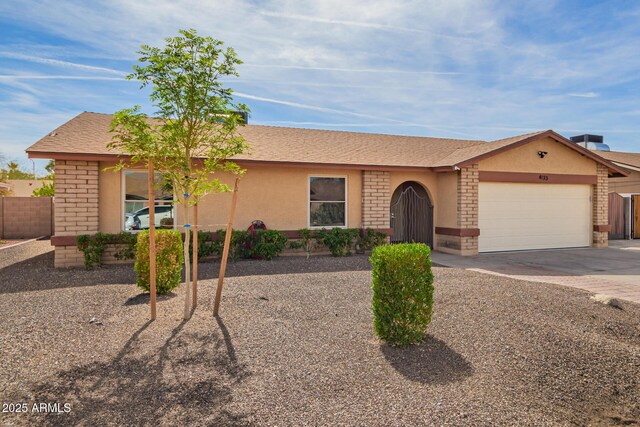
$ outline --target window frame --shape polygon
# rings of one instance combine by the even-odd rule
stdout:
[[[120,172],[121,189],[121,193],[120,214],[120,230],[126,232],[135,234],[144,230],[126,230],[125,228],[126,218],[125,214],[126,210],[125,206],[127,201],[126,196],[126,179],[125,172],[139,172],[148,173],[148,169],[132,168],[123,168]],[[177,198],[174,191],[172,197],[173,199],[172,204],[172,208],[174,212],[173,230],[177,230],[177,211],[175,202]],[[145,202],[149,204],[149,200],[145,198]],[[154,207],[157,199],[154,199]]]
[[[307,177],[307,228],[314,230],[317,230],[333,228],[340,228],[344,229],[348,228],[349,223],[348,218],[349,218],[348,211],[348,192],[349,184],[348,175],[324,174],[308,174]],[[311,178],[339,178],[344,179],[345,184],[344,197],[344,201],[315,201],[313,202],[341,203],[345,203],[345,212],[344,225],[340,226],[311,226],[311,196],[310,192],[311,182]]]

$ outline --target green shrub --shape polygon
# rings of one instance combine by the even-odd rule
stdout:
[[[378,231],[374,229],[368,228],[361,228],[359,231],[359,237],[357,242],[362,250],[371,250],[376,247],[385,244],[387,239],[387,235],[383,232]]]
[[[229,250],[229,258],[233,261],[243,258],[251,258],[252,254],[250,247],[250,232],[243,230],[232,230],[232,232]],[[217,239],[213,241],[212,245],[213,253],[221,257],[223,254],[224,243],[227,230],[221,229],[214,233],[217,235]]]
[[[215,233],[199,230],[198,233],[198,260],[212,255],[217,254],[217,244],[215,241]],[[193,253],[193,233],[191,236],[189,249],[190,253]]]
[[[107,237],[107,235],[102,233],[97,233],[94,235],[80,235],[76,237],[78,251],[83,252],[85,269],[88,269],[96,265],[98,266],[102,265],[102,258],[105,248]]]
[[[115,252],[114,257],[119,260],[133,259],[136,257],[137,235],[129,232],[120,232],[120,233],[113,235],[112,243],[119,246]]]
[[[313,250],[316,237],[316,231],[304,228],[298,230],[299,240],[289,242],[289,247],[292,249],[303,249],[305,252],[308,259]]]
[[[407,243],[406,244],[386,245],[376,247],[370,258],[373,268],[372,276],[374,328],[377,336],[388,343],[394,345],[406,345],[422,341],[426,330],[431,320],[433,300],[433,277],[431,269],[430,249],[426,244]]]
[[[332,255],[338,257],[350,255],[355,240],[358,235],[359,231],[358,229],[345,229],[336,227],[330,230],[323,229],[318,231],[316,234],[316,238],[317,242],[326,246],[330,251]]]
[[[256,230],[255,234],[244,230],[232,230],[229,252],[229,258],[233,261],[240,259],[265,259],[270,260],[279,255],[287,245],[287,238],[285,234],[277,230]],[[212,252],[222,257],[226,230],[221,229],[216,232],[218,238],[212,242]]]
[[[156,230],[155,236],[156,242],[156,289],[158,294],[165,294],[180,285],[183,259],[183,250],[181,234],[178,230]],[[149,230],[144,230],[137,233],[137,249],[136,260],[134,268],[137,274],[137,283],[140,288],[146,291],[150,291],[149,248]]]
[[[102,257],[105,251],[106,245],[119,245],[114,254],[115,258],[121,260],[134,258],[136,250],[136,235],[128,232],[121,232],[117,234],[97,233],[94,235],[80,235],[76,237],[78,251],[83,252],[85,269],[88,269],[94,266],[102,266]]]
[[[252,253],[252,257],[262,259],[271,260],[282,252],[286,246],[288,240],[285,234],[277,230],[258,230],[252,237],[254,240],[253,244],[251,248]]]

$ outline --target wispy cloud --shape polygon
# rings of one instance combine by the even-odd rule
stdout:
[[[346,110],[310,105],[301,103],[251,95],[234,91],[234,95],[241,98],[270,103],[301,109],[316,111],[326,113],[337,114],[341,116],[347,116],[371,119],[378,121],[382,121],[400,126],[415,127],[423,128],[440,131],[444,128],[441,126],[424,123],[418,123],[382,116],[378,116]],[[450,131],[454,134],[458,135],[471,136],[471,134],[457,131]]]
[[[59,75],[0,75],[0,80],[82,80],[123,81],[127,80],[123,77],[114,77],[92,76]]]
[[[573,92],[568,94],[568,96],[572,97],[587,98],[595,98],[599,96],[599,94],[595,92]]]
[[[246,99],[264,102],[292,107],[300,109],[313,110],[313,111],[358,117],[371,119],[382,120],[390,122],[396,122],[401,123],[401,121],[389,118],[377,116],[339,109],[317,106],[305,104],[297,102],[283,100],[253,95],[240,92],[234,92],[235,96]]]
[[[99,72],[119,75],[124,76],[128,74],[128,73],[122,71],[104,67],[88,65],[84,64],[49,58],[27,55],[19,53],[0,51],[0,57],[10,58],[13,59],[32,62],[49,65],[67,67],[73,68],[78,70],[94,72]]]
[[[467,41],[473,41],[473,39],[465,37],[458,37],[449,35],[445,35],[422,29],[397,26],[368,22],[343,20],[322,18],[321,17],[284,13],[263,11],[259,13],[265,16],[288,19],[306,22],[321,23],[373,29],[395,32],[430,34],[443,37]]]
[[[270,68],[281,69],[298,70],[325,71],[347,73],[363,73],[386,74],[399,74],[432,75],[454,76],[468,74],[463,72],[443,71],[417,70],[379,68],[355,68],[333,67],[309,66],[288,65],[276,64],[259,64],[245,63],[243,67]]]
[[[496,48],[510,49],[516,51],[526,51],[529,53],[541,54],[542,53],[515,46],[511,46],[501,43],[489,41],[479,37],[465,36],[443,32],[439,32],[424,28],[417,28],[413,27],[392,25],[372,22],[324,18],[322,17],[288,13],[268,11],[261,11],[260,14],[264,16],[304,22],[345,26],[390,32],[427,35],[433,37],[476,46],[481,45]]]

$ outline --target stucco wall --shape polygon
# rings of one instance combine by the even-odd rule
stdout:
[[[51,183],[51,180],[8,180],[7,182],[11,187],[9,191],[9,196],[18,197],[33,197],[33,191],[37,189],[42,187],[44,183]]]
[[[439,199],[439,203],[435,206],[435,210],[438,221],[434,223],[438,227],[443,227],[454,228],[458,227],[457,220],[457,214],[458,210],[457,203],[457,172],[450,172],[448,173],[438,173],[437,178]]]
[[[359,227],[361,220],[361,172],[357,170],[342,171],[325,169],[285,168],[258,166],[251,166],[240,182],[236,214],[234,220],[234,228],[247,228],[253,220],[260,219],[266,223],[269,228],[283,230],[296,230],[308,226],[308,179],[310,175],[347,176],[347,227]],[[100,232],[118,233],[122,227],[122,215],[121,172],[103,171],[110,164],[101,162],[100,181]],[[198,213],[200,224],[205,224],[200,230],[213,230],[224,228],[228,219],[232,193],[210,194],[200,203]],[[226,183],[233,187],[234,177],[220,173],[219,177]],[[183,207],[177,206],[177,224],[183,224]]]
[[[550,138],[546,138],[539,141],[535,141],[479,161],[479,171],[486,171],[538,173],[574,174],[583,175],[596,175],[596,162],[586,157]],[[538,157],[538,150],[547,152],[544,158]]]
[[[121,173],[110,170],[105,170],[105,168],[113,167],[115,163],[100,162],[99,167],[99,228],[101,232],[110,233],[117,233],[121,231],[122,225],[123,210],[121,188]]]
[[[268,228],[283,230],[296,230],[308,226],[308,179],[310,175],[347,176],[347,227],[359,227],[361,219],[361,171],[335,171],[323,169],[281,168],[255,166],[248,169],[240,184],[234,228],[247,228],[253,220],[259,219],[265,222]],[[212,230],[224,227],[228,219],[232,195],[230,193],[209,195],[199,206],[199,223],[208,224],[204,229]],[[182,209],[178,210],[178,224],[182,223]],[[224,181],[232,185],[233,177],[226,176]]]
[[[628,177],[622,178],[609,178],[609,192],[624,193],[633,193],[640,194],[640,172],[632,171]]]

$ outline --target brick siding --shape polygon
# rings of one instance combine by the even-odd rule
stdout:
[[[479,179],[479,172],[478,165],[475,164],[467,167],[463,167],[458,173],[457,182],[457,227],[463,229],[478,228],[478,201]],[[478,236],[456,237],[459,244],[458,250],[463,254],[477,254],[478,248]]]
[[[55,164],[55,228],[57,236],[74,236],[84,234],[93,234],[99,231],[98,192],[98,180],[99,166],[97,161],[69,161],[57,160]],[[71,267],[83,265],[83,254],[74,246],[57,246],[55,252],[55,267]]]
[[[364,227],[389,229],[390,225],[390,173],[383,171],[362,171],[362,211],[361,226]]]
[[[597,182],[593,189],[592,208],[593,206],[593,225],[609,225],[608,212],[608,171],[607,167],[601,164],[597,164]],[[608,232],[601,232],[593,231],[593,247],[608,247]]]

